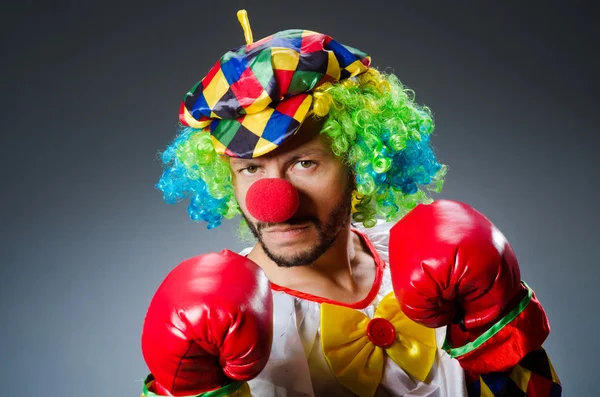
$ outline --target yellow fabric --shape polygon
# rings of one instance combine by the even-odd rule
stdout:
[[[253,43],[253,37],[252,32],[250,26],[249,19],[247,13],[248,12],[244,9],[237,11],[238,22],[239,21],[242,27],[244,33],[246,44],[249,45]]]
[[[299,53],[293,49],[281,47],[273,47],[271,51],[273,68],[279,70],[296,71],[299,61]]]
[[[524,392],[527,392],[529,382],[531,375],[531,371],[522,367],[518,365],[512,369],[509,375],[512,380],[517,387]]]
[[[346,67],[346,68],[350,73],[350,77],[353,77],[364,72],[366,70],[365,66],[362,62],[361,60],[356,60],[351,64]],[[370,57],[366,57],[370,62]]]
[[[248,113],[246,117],[253,116],[264,118],[270,117],[273,111],[272,108],[266,108],[272,101],[268,93],[263,89],[261,93],[256,99],[255,97],[253,103],[246,106],[244,110]],[[268,121],[268,119],[265,120]]]
[[[183,117],[186,123],[191,127],[201,129],[209,125],[212,120],[199,121],[194,118],[190,113],[187,108],[183,107]]]
[[[392,345],[385,349],[377,346],[368,339],[367,326],[371,320],[364,314],[351,308],[325,303],[321,304],[321,339],[323,352],[329,367],[340,383],[360,397],[372,397],[381,381],[384,365],[384,352],[407,373],[421,381],[425,380],[432,367],[436,352],[435,330],[419,325],[408,318],[401,310],[393,292],[384,297],[375,312],[374,318],[384,318],[392,324],[396,333],[396,338]]]
[[[210,82],[204,89],[203,91],[207,104],[212,110],[223,95],[228,91],[230,86],[225,77],[222,70],[219,69]],[[216,118],[220,118],[218,116],[214,115]]]
[[[480,397],[495,397],[493,393],[485,383],[486,382],[480,382],[481,388],[480,393]]]
[[[264,130],[274,111],[274,109],[270,107],[259,113],[247,115],[242,122],[242,125],[256,135],[260,137],[264,131]]]
[[[256,147],[260,149],[260,153],[267,153],[277,148],[277,145],[269,141],[264,139],[261,137],[257,143]]]
[[[301,104],[296,110],[295,115],[294,113],[293,118],[297,121],[301,123],[305,120],[306,117],[309,113],[310,107],[312,103],[312,99],[313,99],[312,95],[307,95],[306,97]]]
[[[326,75],[330,76],[335,80],[339,80],[341,75],[341,68],[337,59],[333,51],[328,51],[328,59]]]

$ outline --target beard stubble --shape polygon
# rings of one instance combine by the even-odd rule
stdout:
[[[350,223],[350,216],[352,200],[352,192],[355,186],[353,177],[349,177],[350,180],[341,199],[331,212],[324,224],[320,220],[317,216],[310,214],[291,218],[285,222],[277,223],[267,223],[259,222],[253,225],[248,218],[242,213],[242,215],[249,227],[253,235],[258,241],[266,255],[270,259],[280,267],[290,268],[294,267],[311,265],[331,247],[335,242],[340,231]],[[262,230],[277,225],[285,225],[292,226],[306,223],[312,223],[316,230],[318,235],[317,242],[314,246],[301,252],[295,252],[290,255],[279,255],[270,250],[262,238]]]

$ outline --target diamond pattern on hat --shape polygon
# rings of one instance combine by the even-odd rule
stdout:
[[[329,58],[328,52],[321,51],[319,52],[307,53],[303,53],[299,55],[299,60],[297,68],[298,71],[304,71],[319,72],[323,74],[327,71],[327,67]]]
[[[341,67],[344,68],[348,65],[352,63],[356,60],[356,57],[350,52],[341,44],[334,40],[331,40],[328,45],[328,46],[335,54]]]
[[[364,65],[360,60],[356,60],[356,61],[352,63],[344,68],[344,71],[348,72],[350,77],[356,76],[356,75],[361,73],[364,69]]]
[[[211,135],[220,141],[223,145],[227,147],[233,139],[239,129],[242,125],[236,120],[231,120],[226,119],[222,120],[216,120],[211,123],[210,127],[210,131]]]
[[[231,88],[242,107],[246,109],[255,103],[254,102],[264,97],[263,93],[264,89],[250,68],[248,68],[240,75],[240,79],[231,85]],[[271,102],[270,100],[261,107],[261,110]]]
[[[288,71],[295,71],[298,66],[300,55],[298,52],[288,48],[278,47],[271,49],[272,61],[272,65],[275,71],[279,71],[283,70]]]
[[[328,44],[330,40],[327,36],[321,34],[315,33],[316,34],[307,35],[302,37],[301,49],[301,53],[310,53],[322,51],[324,47],[324,45]]]
[[[276,109],[269,107],[265,111],[255,114],[250,114],[245,117],[242,122],[242,125],[249,130],[253,132],[257,136],[261,137],[263,133],[268,122],[272,116],[272,114]]]
[[[279,47],[288,48],[296,51],[296,52],[300,51],[302,41],[302,37],[274,37],[269,45],[272,47]]]
[[[281,102],[277,105],[276,110],[279,112],[295,118],[299,121],[303,121],[305,115],[301,115],[301,119],[298,119],[297,114],[300,110],[304,110],[305,114],[307,112],[311,102],[312,102],[312,96],[305,94],[298,94],[300,95],[293,96]],[[306,103],[308,98],[308,104]]]
[[[311,95],[307,95],[302,101],[299,106],[295,107],[295,112],[292,117],[297,121],[301,124],[304,120],[309,111],[310,107],[311,106],[313,97]]]
[[[241,124],[239,128],[227,146],[229,150],[237,155],[242,158],[248,158],[252,157],[253,152],[260,137],[255,134],[246,128]]]
[[[340,78],[340,66],[338,61],[334,53],[332,52],[328,52],[328,60],[327,65],[326,76],[328,76],[332,79],[335,80],[339,80]]]
[[[279,38],[302,38],[306,30],[302,29],[290,29],[278,32],[272,36]]]
[[[270,152],[278,147],[279,146],[266,140],[262,138],[260,138],[255,148],[253,155],[253,157],[258,157]]]
[[[266,125],[261,137],[277,145],[279,145],[290,135],[292,130],[300,124],[290,116],[283,114],[276,110],[275,110]],[[280,133],[285,130],[284,134]]]
[[[227,91],[221,98],[219,102],[213,107],[213,112],[218,118],[223,119],[229,119],[233,118],[238,117],[243,110],[241,105],[238,101],[233,91],[233,85]]]
[[[201,81],[201,85],[200,92],[209,85],[212,80],[216,74],[220,71],[221,71],[221,61],[219,60],[210,70],[207,74]]]
[[[226,76],[227,80],[229,84],[233,84],[239,80],[244,72],[248,69],[248,64],[245,55],[232,54],[227,58],[230,58],[226,61],[221,60],[221,70],[224,76]]]
[[[202,93],[209,108],[214,108],[220,100],[222,96],[226,93],[229,88],[229,84],[225,78],[222,70],[219,70],[210,82],[204,89]]]
[[[181,125],[204,129],[208,124],[216,142],[215,149],[219,154],[247,158],[264,154],[283,142],[296,132],[308,113],[312,100],[310,94],[314,88],[326,81],[334,81],[366,71],[370,64],[370,58],[360,51],[339,44],[326,35],[306,30],[286,30],[267,37],[252,44],[236,48],[224,54],[204,78],[186,94],[180,108]]]
[[[270,35],[253,43],[246,46],[246,53],[256,52],[268,47],[274,35]]]
[[[311,89],[316,86],[318,82],[322,79],[324,74],[319,72],[307,71],[296,71],[293,76],[287,91],[292,94],[299,94],[307,91]]]
[[[263,88],[267,88],[273,78],[275,64],[271,64],[273,56],[272,53],[274,49],[272,48],[269,50],[262,51],[250,61],[249,66],[253,73],[256,78]]]
[[[199,95],[189,95],[186,99],[186,106],[190,113],[196,120],[200,120],[202,116],[206,117],[210,117],[211,110],[205,99],[204,95],[200,91]]]
[[[282,98],[285,93],[289,92],[289,87],[296,71],[288,70],[275,70],[275,76],[279,82],[278,93],[278,98]]]
[[[263,90],[259,97],[257,97],[253,103],[249,106],[245,108],[245,114],[254,114],[259,112],[265,110],[272,101],[272,97],[269,95],[267,91]]]

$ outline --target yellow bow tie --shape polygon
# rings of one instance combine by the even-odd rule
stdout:
[[[435,330],[415,323],[402,312],[392,291],[381,300],[372,320],[359,311],[349,308],[325,303],[321,304],[321,338],[323,353],[330,368],[340,383],[360,397],[372,397],[381,381],[384,365],[384,352],[407,373],[423,382],[432,368],[436,351]]]

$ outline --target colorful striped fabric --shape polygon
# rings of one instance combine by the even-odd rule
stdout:
[[[197,128],[209,127],[217,153],[233,157],[250,158],[261,156],[275,149],[296,132],[309,112],[312,101],[312,90],[325,82],[338,81],[355,76],[366,71],[370,65],[370,57],[358,50],[342,45],[328,36],[307,30],[285,30],[256,42],[229,51],[216,63],[207,75],[186,94],[180,108],[180,121],[182,125]]]
[[[521,360],[517,366],[506,372],[496,372],[479,376],[477,380],[470,385],[468,392],[469,397],[560,397],[562,392],[560,381],[544,349],[541,348],[530,353]]]

